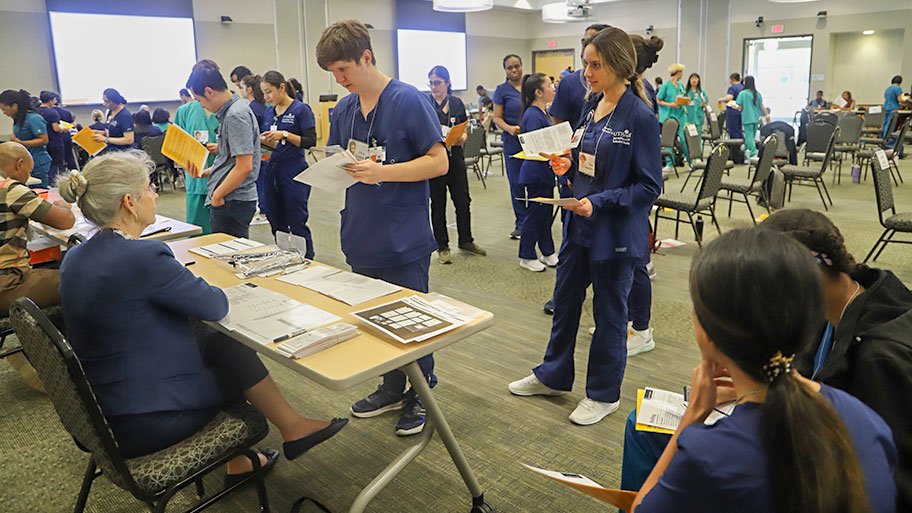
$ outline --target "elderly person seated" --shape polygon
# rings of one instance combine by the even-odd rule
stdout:
[[[72,171],[59,185],[64,200],[78,203],[84,216],[102,229],[86,242],[72,249],[61,267],[61,294],[69,339],[125,457],[134,457],[155,452],[185,439],[208,423],[224,405],[244,399],[262,412],[281,432],[285,457],[293,460],[340,431],[348,419],[318,420],[303,417],[290,406],[253,350],[201,323],[223,319],[229,311],[226,293],[197,277],[175,259],[169,247],[162,242],[140,239],[141,232],[155,220],[157,194],[148,177],[153,164],[143,152],[115,152],[91,160],[82,173]],[[227,485],[237,481],[252,470],[252,462],[241,455],[228,463]],[[259,457],[264,468],[272,468],[279,453],[266,448]]]
[[[30,219],[58,229],[69,229],[75,224],[74,216],[66,202],[59,201],[52,204],[40,197],[26,185],[33,167],[33,158],[24,146],[16,142],[0,143],[0,223],[2,227],[0,231],[0,317],[6,317],[11,303],[20,297],[28,297],[40,307],[44,308],[60,304],[60,275],[56,269],[31,269],[27,247],[27,231]],[[21,352],[7,357],[10,364],[17,369],[29,386],[43,392],[43,387],[34,370]]]

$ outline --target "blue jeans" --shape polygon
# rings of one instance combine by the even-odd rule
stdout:
[[[225,233],[240,238],[249,238],[249,225],[256,210],[256,201],[245,201],[229,200],[223,205],[217,207],[210,205],[210,215],[211,229],[213,233]]]
[[[394,267],[378,268],[352,267],[353,272],[415,290],[426,293],[428,292],[428,277],[430,262],[430,254],[413,262]],[[406,376],[402,371],[397,370],[384,374],[384,386],[397,391],[405,391]],[[434,366],[434,358],[432,354],[421,358],[417,362],[423,374],[432,388],[437,384],[437,378],[433,372]]]
[[[549,343],[542,363],[532,371],[543,384],[556,390],[571,391],[574,379],[574,354],[580,317],[588,286],[592,284],[594,294],[593,311],[596,328],[590,347],[587,372],[586,397],[599,402],[617,402],[620,398],[620,390],[626,366],[626,347],[628,314],[627,305],[636,263],[635,259],[590,260],[590,249],[565,238],[559,256],[554,297],[554,313]]]
[[[636,413],[634,409],[628,416],[626,423],[623,450],[622,471],[620,489],[625,490],[636,491],[640,489],[660,458],[671,438],[670,435],[635,430],[636,418]]]

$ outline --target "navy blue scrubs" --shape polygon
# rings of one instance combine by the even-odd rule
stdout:
[[[744,135],[741,116],[741,111],[727,106],[726,109],[726,129],[730,138],[737,139],[743,139]],[[743,84],[737,83],[730,86],[726,93],[736,99],[740,93],[744,88]]]
[[[647,216],[662,187],[659,129],[654,113],[629,87],[613,112],[599,120],[592,119],[600,94],[591,100],[584,111],[587,120],[585,133],[579,147],[572,152],[577,160],[581,151],[595,156],[594,176],[589,176],[580,169],[573,182],[573,194],[577,199],[589,198],[594,212],[588,219],[569,212],[559,259],[554,297],[554,315],[549,343],[542,364],[532,370],[542,383],[557,390],[571,391],[574,378],[574,353],[581,312],[588,285],[592,285],[594,293],[593,312],[596,328],[590,347],[586,389],[586,397],[599,402],[618,402],[625,369],[628,311],[627,302],[635,267],[647,259]]]
[[[107,120],[106,127],[109,138],[117,138],[124,137],[127,132],[133,131],[133,122],[132,115],[124,105],[123,108],[115,115]],[[108,143],[108,151],[126,151],[132,148],[130,144],[124,145],[119,145]]]
[[[40,106],[37,110],[45,121],[48,137],[48,142],[47,149],[52,158],[52,162],[48,178],[50,184],[55,184],[57,174],[66,168],[66,162],[64,154],[64,143],[62,134],[54,131],[52,125],[61,121],[60,117],[56,110],[50,107]]]
[[[77,165],[75,159],[75,155],[73,151],[71,133],[68,131],[63,133],[64,157],[67,165],[67,169],[77,169]],[[59,106],[55,106],[54,109],[58,114],[61,120],[75,125],[75,118],[69,110]]]
[[[540,203],[530,202],[526,207],[526,212],[522,224],[522,233],[519,244],[519,259],[534,260],[538,257],[535,250],[536,243],[543,256],[553,255],[555,250],[554,243],[551,231],[552,206]],[[548,162],[525,160],[522,164],[519,175],[518,183],[527,198],[542,197],[553,198],[554,192],[555,176]],[[521,126],[523,132],[528,132],[551,126],[551,120],[545,112],[536,106],[531,106],[524,111]]]
[[[550,115],[557,120],[568,121],[574,131],[580,127],[585,120],[581,118],[588,86],[583,74],[585,70],[581,69],[564,77],[560,82],[554,99],[549,110]],[[566,175],[558,177],[559,189],[559,195],[564,198],[573,196],[567,181],[575,174],[576,168],[575,161]]]
[[[514,212],[516,229],[521,229],[522,220],[525,216],[525,202],[514,199],[523,195],[522,187],[518,186],[518,177],[523,161],[511,156],[523,150],[517,137],[504,131],[502,136],[506,171],[508,180],[511,200]],[[496,87],[493,98],[494,104],[503,106],[503,120],[510,125],[520,125],[522,109],[521,94],[508,80]]]
[[[431,253],[437,250],[429,219],[429,186],[427,180],[415,182],[386,182],[376,185],[357,183],[346,189],[345,207],[341,212],[341,246],[347,262],[354,272],[423,292],[428,292],[428,274]],[[424,95],[412,86],[393,79],[384,88],[374,109],[365,118],[361,112],[360,96],[351,94],[341,99],[332,112],[328,144],[348,147],[350,140],[362,141],[378,152],[385,152],[385,164],[408,162],[426,154],[437,144],[443,143],[437,115]],[[404,390],[405,375],[398,370],[384,376],[384,385],[396,390]],[[437,381],[433,374],[434,356],[430,355],[417,361],[431,386]]]
[[[249,102],[250,109],[253,111],[259,127],[263,125],[266,119],[266,114],[267,106],[264,104],[255,100]]]
[[[311,186],[294,180],[297,175],[308,167],[305,157],[305,148],[298,147],[288,141],[280,141],[272,152],[268,165],[261,169],[263,180],[263,200],[259,209],[267,216],[273,233],[280,231],[300,236],[306,240],[306,257],[312,259],[314,255],[314,247],[311,232],[307,225],[309,216],[308,203]],[[310,106],[295,99],[281,115],[276,115],[276,108],[272,105],[264,112],[261,130],[265,132],[273,129],[301,136],[315,128],[315,118]]]

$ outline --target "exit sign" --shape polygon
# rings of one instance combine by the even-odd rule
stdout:
[[[772,33],[777,34],[783,33],[784,31],[784,25],[780,24],[776,25],[773,25],[771,28]]]
[[[556,46],[556,41],[554,40],[550,40],[548,43],[548,47],[551,48],[555,48]]]

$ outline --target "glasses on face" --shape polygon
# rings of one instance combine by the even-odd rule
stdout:
[[[156,194],[158,190],[158,186],[154,183],[150,182],[146,189],[148,191],[152,193],[152,194]]]
[[[432,80],[428,82],[428,85],[433,88],[439,87],[445,84],[445,82],[441,80]]]

